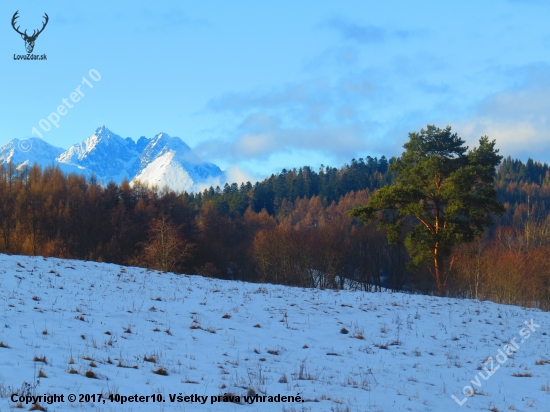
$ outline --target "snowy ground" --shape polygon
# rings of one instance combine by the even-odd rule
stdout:
[[[325,291],[252,284],[169,274],[99,263],[0,255],[0,411],[15,410],[19,403],[10,401],[11,395],[64,395],[64,402],[39,402],[47,411],[95,410],[99,411],[168,410],[197,411],[459,411],[550,411],[550,358],[549,313],[483,302],[400,294]],[[300,396],[305,402],[275,402],[245,401],[246,394]],[[117,403],[105,398],[108,394],[149,396],[148,403]],[[169,395],[185,397],[205,396],[205,404],[171,401]],[[212,400],[225,393],[240,396],[241,404]],[[79,395],[96,394],[96,402],[78,402]],[[68,394],[77,394],[77,402],[68,402]],[[504,346],[515,337],[511,346]]]

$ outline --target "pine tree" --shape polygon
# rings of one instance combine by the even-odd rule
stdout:
[[[445,285],[443,259],[449,255],[453,246],[473,240],[477,236],[492,222],[491,215],[504,212],[503,206],[495,200],[494,178],[496,167],[502,158],[495,147],[495,141],[489,141],[487,135],[479,139],[479,147],[468,152],[463,140],[455,133],[451,133],[451,126],[441,129],[429,124],[426,130],[422,129],[419,133],[409,133],[409,142],[404,144],[405,152],[390,165],[390,170],[398,175],[395,184],[385,186],[373,195],[367,205],[350,210],[350,216],[359,218],[367,223],[378,217],[381,225],[388,228],[388,238],[391,244],[397,241],[403,222],[410,217],[417,222],[406,238],[405,243],[411,258],[412,264],[417,267],[422,263],[431,262],[428,267],[434,278],[439,295],[443,293]]]

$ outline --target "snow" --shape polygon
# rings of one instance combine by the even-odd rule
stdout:
[[[57,157],[64,151],[62,148],[55,147],[40,138],[33,137],[26,139],[14,139],[9,142],[0,148],[0,163],[6,163],[11,160],[14,165],[18,166],[25,163],[30,165],[36,163],[42,166],[47,166],[53,163]]]
[[[150,186],[157,185],[160,189],[166,185],[175,191],[181,192],[186,191],[195,191],[196,188],[193,180],[179,162],[174,161],[175,154],[172,150],[157,157],[135,176],[132,182],[138,180],[142,182],[147,182]]]
[[[546,411],[550,410],[549,324],[549,313],[486,302],[394,293],[318,290],[254,284],[167,273],[101,263],[34,257],[0,255],[0,342],[0,371],[0,410],[6,411],[16,406],[9,400],[12,390],[30,389],[36,395],[50,394],[65,395],[65,402],[45,406],[48,411],[72,411],[76,407],[97,411],[172,410],[195,411],[367,411]],[[170,394],[210,396],[228,393],[244,396],[250,388],[260,395],[302,396],[304,403],[256,403],[249,405],[208,401],[203,405],[169,401]],[[67,402],[70,394],[118,394],[124,396],[161,394],[166,402],[159,406],[150,403]],[[512,338],[519,348],[501,365],[494,361],[494,374],[486,380],[479,378],[488,357],[495,358]],[[476,388],[474,396],[466,398],[461,392],[466,385]],[[168,376],[152,373],[165,367]],[[98,379],[85,377],[87,371],[93,371]],[[516,377],[512,375],[532,373],[532,377]],[[460,408],[453,396],[459,401],[468,399]],[[46,363],[32,360],[45,357]],[[40,371],[48,377],[37,378]]]
[[[191,148],[177,137],[171,137],[165,133],[158,133],[144,149],[140,157],[140,169],[132,180],[133,183],[138,180],[151,186],[155,185],[160,188],[167,186],[177,192],[194,192],[200,189],[204,183],[209,182],[216,178],[223,185],[223,173],[220,168],[213,164],[204,162],[193,152]]]
[[[105,126],[102,126],[97,129],[95,133],[80,143],[74,145],[59,156],[57,160],[62,163],[75,163],[85,160],[89,155],[96,148],[99,143],[104,142],[108,145],[110,138],[115,139],[120,136],[113,135]]]
[[[32,138],[23,140],[13,139],[0,149],[0,163],[12,160],[16,166],[36,163],[42,166],[57,165],[66,173],[75,172],[82,173],[88,178],[94,173],[98,181],[106,184],[111,180],[119,184],[126,178],[130,181],[137,179],[150,186],[155,185],[162,187],[166,184],[174,191],[193,191],[214,179],[221,184],[225,183],[224,174],[219,167],[211,163],[204,162],[179,137],[171,137],[165,133],[159,133],[152,140],[142,136],[137,143],[130,138],[125,139],[115,134],[102,125],[89,137],[65,150],[57,148],[38,138]],[[170,161],[160,160],[166,158],[170,152]],[[159,167],[162,162],[165,167]]]
[[[79,166],[84,168],[86,176],[90,176],[93,172],[99,181],[106,183],[112,180],[120,184],[124,178],[132,177],[135,173],[139,165],[138,162],[139,154],[136,150],[136,143],[131,139],[127,140],[113,133],[104,126],[100,126],[93,135],[87,138],[83,142],[74,145],[56,159],[59,164]]]

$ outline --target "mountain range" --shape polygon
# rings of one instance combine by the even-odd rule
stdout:
[[[105,184],[111,181],[119,184],[125,179],[133,183],[138,180],[151,186],[156,185],[160,188],[167,186],[175,191],[195,192],[207,186],[222,185],[225,181],[225,174],[219,167],[212,163],[202,161],[185,142],[178,137],[172,137],[165,133],[160,133],[152,138],[141,137],[135,142],[131,137],[123,138],[115,134],[102,125],[89,137],[66,150],[54,146],[39,138],[13,139],[0,148],[0,163],[11,162],[17,167],[35,164],[42,166],[57,165],[66,173],[75,172],[89,177],[93,175],[101,182]]]

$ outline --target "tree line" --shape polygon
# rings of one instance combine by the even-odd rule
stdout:
[[[0,249],[2,253],[50,256],[136,265],[153,269],[256,282],[267,282],[306,287],[337,288],[348,286],[371,291],[387,288],[397,291],[436,293],[439,287],[427,267],[413,267],[406,245],[406,236],[414,228],[411,220],[405,220],[394,242],[387,242],[388,227],[379,230],[377,222],[363,222],[348,215],[349,210],[368,204],[374,193],[386,185],[396,183],[397,176],[390,166],[398,159],[366,157],[337,168],[322,166],[317,172],[309,167],[282,171],[254,184],[230,184],[196,193],[176,193],[166,188],[148,187],[138,182],[132,185],[128,182],[101,184],[77,174],[64,175],[58,167],[24,166],[17,170],[11,163],[0,165]],[[472,242],[453,246],[446,258],[453,263],[441,278],[445,295],[485,299],[547,308],[550,302],[550,270],[547,256],[550,252],[550,173],[547,165],[530,160],[526,163],[508,158],[497,168],[494,183],[496,199],[504,205],[504,211],[485,232]]]

